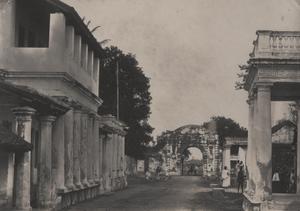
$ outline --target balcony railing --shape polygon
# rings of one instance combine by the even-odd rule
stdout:
[[[300,59],[300,31],[257,31],[257,39],[254,43],[254,48],[253,52],[250,56],[253,58],[262,58],[295,59]]]

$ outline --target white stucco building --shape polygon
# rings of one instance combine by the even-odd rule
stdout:
[[[98,108],[102,104],[102,100],[98,97],[100,63],[102,59],[102,48],[74,9],[58,0],[1,0],[0,5],[0,114],[1,132],[0,151],[0,206],[12,207],[23,210],[29,210],[33,208],[59,209],[96,196],[103,193],[122,188],[126,185],[124,173],[125,167],[125,153],[124,132],[125,125],[111,116],[101,116],[97,114]]]

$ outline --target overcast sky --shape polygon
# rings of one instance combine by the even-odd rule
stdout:
[[[91,20],[91,28],[98,25],[102,26],[94,34],[98,40],[111,39],[109,44],[117,46],[125,52],[130,52],[136,55],[137,60],[147,76],[151,78],[151,92],[153,99],[151,107],[152,113],[150,119],[151,125],[156,128],[154,136],[167,129],[172,130],[186,124],[200,124],[214,115],[221,115],[232,118],[242,125],[247,126],[248,107],[246,103],[247,93],[243,91],[236,91],[233,84],[238,79],[236,75],[239,71],[238,64],[245,64],[252,49],[252,43],[256,38],[255,30],[300,30],[300,6],[293,0],[144,0],[63,0],[76,9],[81,16],[85,16],[87,20]]]

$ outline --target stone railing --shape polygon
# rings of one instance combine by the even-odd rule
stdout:
[[[300,31],[257,31],[257,40],[253,42],[254,48],[253,53],[249,55],[253,58],[268,58],[291,59],[300,59]]]

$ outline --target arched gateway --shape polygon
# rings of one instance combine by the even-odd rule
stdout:
[[[206,128],[202,126],[198,125],[185,125],[173,131],[168,131],[161,135],[158,139],[164,140],[166,144],[160,153],[162,154],[162,162],[163,168],[167,170],[170,174],[177,175],[183,175],[183,164],[185,157],[185,151],[189,148],[193,147],[198,148],[201,152],[203,156],[203,163],[201,171],[200,169],[201,174],[205,177],[217,176],[219,174],[221,165],[220,154],[218,136],[215,130],[210,127]]]

